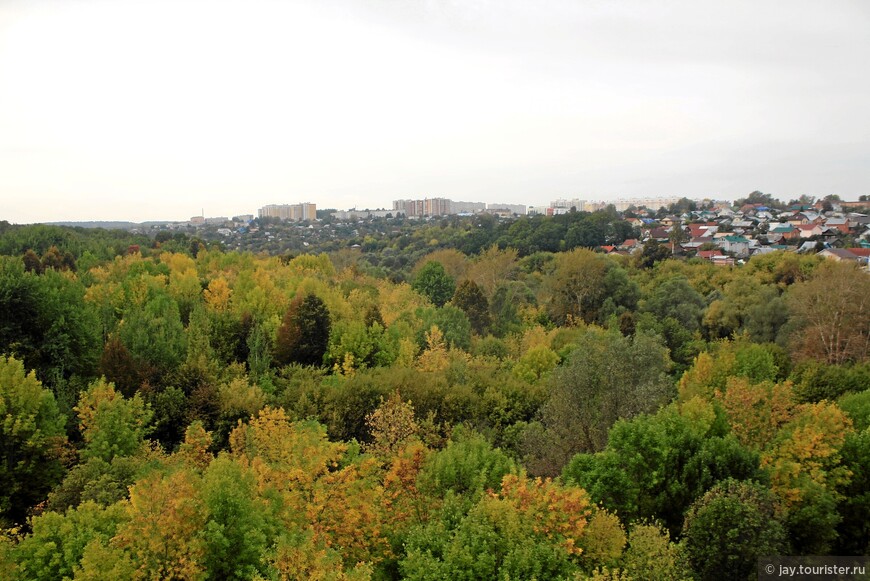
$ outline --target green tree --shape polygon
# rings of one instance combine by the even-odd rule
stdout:
[[[210,313],[210,343],[219,361],[226,363],[240,362],[244,363],[248,357],[247,341],[253,325],[253,318],[248,314],[239,317],[228,310],[218,310]]]
[[[378,304],[371,304],[368,308],[364,317],[364,324],[367,329],[371,328],[373,325],[377,324],[382,329],[386,329],[387,326],[384,320]]]
[[[536,382],[547,376],[559,363],[559,356],[551,349],[544,345],[540,345],[531,348],[522,355],[513,367],[512,371],[515,376],[531,384]]]
[[[775,296],[776,290],[764,288],[759,294],[757,303],[747,307],[743,328],[754,341],[761,343],[772,343],[778,340],[780,331],[789,320],[789,315],[785,300],[780,296]]]
[[[572,561],[568,552],[543,536],[533,533],[532,525],[516,510],[497,499],[488,498],[473,506],[467,515],[450,514],[457,509],[449,503],[443,515],[412,531],[406,542],[406,554],[400,565],[402,578],[413,580],[434,580],[461,579],[473,580],[496,579],[567,579],[580,570]]]
[[[679,409],[674,404],[655,414],[618,422],[610,432],[607,449],[595,455],[583,454],[575,456],[562,472],[564,478],[586,489],[594,500],[620,515],[626,522],[659,519],[675,537],[679,535],[685,511],[695,499],[718,482],[731,477],[742,479],[761,476],[758,454],[744,448],[728,431],[728,426],[716,413],[713,406],[695,400]]]
[[[443,266],[439,262],[431,261],[425,264],[418,272],[413,282],[412,287],[418,292],[427,298],[437,307],[441,307],[451,299],[455,291],[456,287],[454,279],[447,274]]]
[[[323,356],[328,351],[331,324],[331,320],[329,311],[322,299],[310,293],[303,298],[297,297],[291,304],[286,313],[278,330],[275,352],[275,361],[283,365],[294,363],[313,366],[319,366],[323,364]]]
[[[346,358],[351,356],[354,369],[366,366],[372,366],[376,364],[379,347],[378,340],[382,334],[382,328],[376,324],[367,327],[360,321],[346,320],[338,323],[332,327],[328,352],[328,358],[333,364],[340,367],[351,361]]]
[[[704,326],[710,338],[725,338],[742,331],[748,332],[752,340],[760,343],[776,341],[779,330],[788,321],[788,310],[781,296],[781,289],[771,284],[765,284],[757,279],[758,273],[753,272],[746,276],[740,276],[735,280],[724,285],[720,297],[712,301],[704,316]]]
[[[697,577],[700,581],[727,579],[745,579],[754,578],[758,557],[781,554],[786,547],[786,539],[783,527],[777,518],[776,499],[768,489],[758,483],[729,480],[718,485],[709,491],[692,506],[686,516],[683,543],[688,558]]]
[[[605,446],[609,429],[617,420],[652,411],[669,399],[673,389],[666,375],[670,362],[665,348],[656,337],[640,333],[632,338],[625,337],[617,330],[606,331],[589,329],[579,339],[567,362],[551,374],[548,399],[540,412],[547,436],[531,450],[536,466],[534,471],[549,474],[558,473],[567,461],[577,452],[602,450]]]
[[[185,358],[186,344],[185,333],[177,303],[167,295],[160,294],[147,302],[143,308],[132,308],[122,321],[119,330],[121,340],[135,358],[150,365],[163,374],[175,369]]]
[[[479,336],[485,334],[491,323],[488,300],[478,285],[473,280],[464,280],[457,288],[452,300],[452,304],[462,310],[468,318],[472,328]]]
[[[640,293],[637,283],[629,278],[627,271],[623,268],[610,262],[603,280],[606,298],[598,318],[599,322],[604,322],[610,315],[620,315],[628,311],[635,311]]]
[[[25,271],[21,261],[0,256],[0,352],[15,356],[23,361],[28,369],[34,369],[42,382],[55,389],[74,375],[89,378],[93,376],[99,355],[100,339],[96,314],[92,306],[84,300],[85,289],[81,283],[53,270],[41,275]]]
[[[858,365],[830,365],[814,361],[806,361],[799,365],[788,378],[795,383],[795,394],[799,401],[806,403],[826,400],[833,401],[848,393],[857,393],[862,392],[870,386],[870,362]]]
[[[265,506],[256,499],[256,480],[254,474],[227,456],[220,456],[211,463],[205,472],[202,485],[202,497],[208,520],[201,534],[205,548],[203,563],[211,579],[249,579],[263,572],[264,553],[270,541],[267,535],[274,535],[274,528],[266,519]]]
[[[118,504],[106,508],[89,501],[62,514],[55,512],[47,512],[34,518],[32,522],[32,533],[25,537],[15,550],[15,557],[22,571],[21,579],[72,579],[80,564],[86,548],[92,542],[107,545],[119,526],[125,519],[125,512],[123,506]]]
[[[503,477],[500,491],[482,496],[466,513],[467,500],[448,493],[440,514],[411,531],[406,542],[406,556],[399,565],[403,577],[410,579],[561,579],[574,577],[584,568],[590,569],[612,559],[624,546],[624,532],[602,511],[595,510],[584,491],[575,487],[559,485],[549,480],[530,479],[524,475],[509,474]]]
[[[490,303],[490,308],[493,314],[492,325],[492,330],[495,335],[501,337],[521,330],[522,324],[519,315],[518,307],[536,304],[535,296],[525,284],[519,281],[510,281],[497,286]]]
[[[542,251],[547,252],[558,252],[561,248],[562,241],[565,237],[565,227],[550,219],[541,222],[533,229],[529,238],[529,253]]]
[[[187,329],[187,357],[186,362],[189,366],[193,366],[205,369],[214,364],[214,352],[210,343],[210,320],[204,307],[198,305],[192,308]]]
[[[446,447],[430,457],[420,475],[419,480],[421,488],[429,493],[442,497],[450,493],[480,497],[488,490],[498,490],[505,475],[518,472],[514,461],[500,449],[495,448],[481,435],[463,428],[456,428],[452,437]]]
[[[622,565],[631,578],[643,579],[647,581],[688,581],[693,578],[678,545],[671,542],[667,531],[654,524],[637,523],[633,526],[628,536],[628,546],[622,560]]]
[[[143,391],[142,395],[153,413],[150,435],[152,439],[160,443],[166,451],[173,450],[182,441],[185,426],[188,421],[188,399],[183,390],[173,385],[162,389],[151,389]]]
[[[0,356],[0,460],[0,523],[21,523],[30,507],[42,500],[62,476],[62,466],[59,460],[61,447],[65,441],[64,419],[60,414],[54,397],[38,380],[34,372],[25,375],[24,364],[16,359]]]
[[[642,252],[638,257],[637,263],[640,268],[645,269],[650,269],[657,263],[665,260],[671,258],[672,254],[668,246],[661,244],[656,239],[650,239],[644,243]]]
[[[569,252],[557,254],[555,258],[555,267],[546,281],[546,288],[551,296],[550,311],[555,321],[562,323],[573,320],[593,321],[597,317],[598,311],[605,298],[605,278],[609,265],[606,257],[585,249],[576,249]]]
[[[591,220],[582,220],[569,227],[565,236],[565,240],[566,248],[570,249],[581,247],[591,249],[606,243],[605,228],[600,224]]]
[[[428,333],[434,325],[443,333],[444,342],[452,348],[457,348],[468,351],[471,344],[471,324],[465,313],[455,306],[448,304],[440,308],[424,310],[422,314],[423,323],[417,336],[418,344],[422,348],[426,346]]]
[[[704,299],[691,285],[684,276],[674,276],[659,284],[644,303],[643,310],[651,313],[661,320],[669,317],[678,321],[686,330],[693,331],[699,329],[702,314],[706,306]]]
[[[98,458],[91,458],[71,468],[59,485],[55,487],[49,495],[46,505],[46,510],[64,513],[86,501],[94,502],[102,506],[108,506],[127,498],[129,489],[142,474],[154,467],[153,459],[146,456],[124,457],[118,456],[110,464]]]
[[[112,384],[100,379],[90,385],[88,389],[82,393],[78,404],[75,409],[80,419],[82,433],[85,443],[83,454],[85,458],[98,458],[108,463],[118,456],[133,456],[140,450],[147,432],[152,413],[139,394],[127,400],[117,392]]]
[[[674,224],[670,232],[668,237],[670,245],[670,249],[673,254],[677,254],[681,253],[681,245],[690,240],[690,236],[683,228],[680,224]]]
[[[756,190],[752,192],[745,198],[736,200],[734,205],[738,207],[748,204],[758,204],[770,207],[782,207],[782,203],[778,199],[774,199],[771,195]]]
[[[848,485],[843,490],[838,509],[841,520],[837,527],[837,535],[832,554],[845,555],[867,555],[870,550],[870,427],[865,423],[861,431],[848,435],[841,450],[843,466],[851,472],[851,478]],[[870,390],[863,393],[865,400],[870,401]]]
[[[250,375],[256,380],[260,381],[262,377],[267,375],[273,360],[273,344],[265,325],[261,324],[253,324],[253,325],[246,339],[247,365]],[[286,331],[288,339],[290,337],[290,328]],[[292,304],[290,308],[294,308]]]

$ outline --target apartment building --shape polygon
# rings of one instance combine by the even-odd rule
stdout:
[[[258,218],[278,218],[284,220],[301,221],[312,220],[316,220],[316,204],[312,203],[303,203],[299,204],[272,204],[264,206],[258,210]]]

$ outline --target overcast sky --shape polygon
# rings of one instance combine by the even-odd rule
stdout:
[[[207,216],[253,213],[263,204],[311,201],[320,208],[387,207],[396,198],[442,196],[458,200],[542,204],[561,196],[593,200],[640,196],[739,197],[757,189],[784,198],[835,193],[848,200],[870,191],[870,5],[868,1],[659,0],[493,1],[386,0],[269,2],[76,0],[36,1],[0,0],[0,218],[11,221],[187,219],[203,210]]]

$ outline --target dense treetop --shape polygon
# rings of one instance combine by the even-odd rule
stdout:
[[[781,251],[753,258],[739,268],[655,255],[610,256],[589,248],[632,235],[613,214],[605,213],[500,223],[483,216],[469,222],[422,225],[387,240],[362,241],[378,249],[272,255],[230,251],[183,235],[155,240],[99,231],[4,226],[0,233],[0,483],[0,577],[14,579],[179,578],[188,579],[456,579],[709,579],[727,570],[734,579],[751,576],[758,554],[865,554],[870,546],[870,427],[870,276],[851,265]],[[450,229],[450,245],[438,237]]]

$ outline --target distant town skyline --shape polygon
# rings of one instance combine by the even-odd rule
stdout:
[[[568,1],[459,2],[454,0],[379,0],[175,2],[7,0],[0,4],[0,219],[16,223],[85,220],[186,220],[200,212],[214,216],[255,213],[263,205],[309,201],[321,208],[391,208],[392,200],[439,197],[465,201],[543,205],[558,197],[608,201],[621,197],[674,197],[735,199],[757,190],[785,199],[836,194],[848,200],[870,192],[870,79],[865,71],[870,55],[870,4],[863,0],[797,1],[784,6],[779,0]]]
[[[240,216],[261,217],[278,217],[291,220],[312,219],[309,214],[285,215],[276,211],[274,214],[264,213],[264,209],[268,208],[313,206],[318,210],[345,212],[355,210],[380,210],[390,214],[396,213],[395,200],[383,205],[359,204],[343,207],[315,202],[298,203],[290,201],[278,203],[262,204],[259,208],[237,207],[233,209],[232,204],[225,206],[225,211],[211,211],[207,207],[188,215],[159,215],[143,217],[135,215],[117,217],[111,216],[94,217],[83,215],[53,219],[38,219],[26,221],[18,221],[5,215],[0,215],[0,219],[15,224],[67,222],[189,222],[197,223],[197,218],[202,218],[201,222],[207,222],[209,218],[221,217],[227,219]],[[576,209],[580,211],[596,211],[607,205],[612,204],[620,211],[625,211],[629,205],[655,210],[662,206],[666,207],[682,198],[698,202],[705,200],[734,202],[734,200],[746,197],[751,191],[733,196],[640,196],[636,197],[616,196],[609,199],[599,198],[554,198],[538,204],[530,204],[506,202],[483,202],[476,200],[454,200],[440,196],[423,196],[422,199],[444,199],[453,203],[450,211],[421,211],[423,215],[442,215],[464,213],[476,213],[472,210],[452,211],[456,204],[485,208],[512,207],[523,206],[528,212],[514,212],[519,214],[532,213],[541,213],[542,208],[558,208],[557,213],[563,213],[571,207],[559,202],[576,200],[582,203]],[[785,196],[784,202],[799,196]],[[400,213],[408,215],[407,211],[399,209]],[[853,201],[851,197],[843,201]]]

